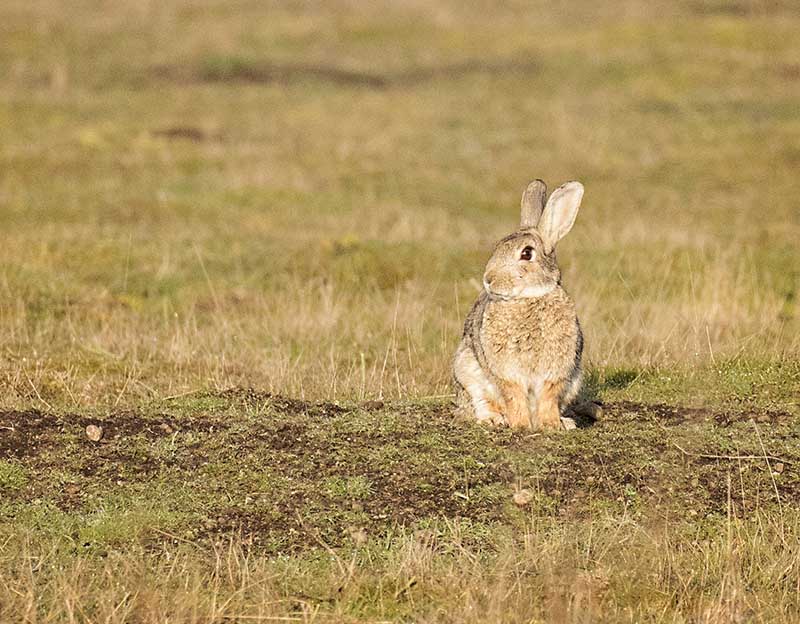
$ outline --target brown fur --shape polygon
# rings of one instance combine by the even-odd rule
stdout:
[[[512,427],[546,429],[561,428],[561,412],[574,398],[579,388],[583,339],[573,303],[560,285],[560,273],[555,258],[554,243],[570,229],[582,195],[582,187],[573,182],[557,190],[541,214],[542,233],[530,225],[532,218],[538,218],[537,210],[530,205],[532,196],[539,202],[544,200],[543,188],[539,199],[533,182],[523,197],[521,222],[528,227],[498,241],[484,273],[485,290],[481,293],[467,316],[463,337],[453,361],[459,411],[490,423],[504,422]],[[527,246],[533,250],[531,261],[521,259],[520,253]],[[553,213],[562,209],[563,215]]]

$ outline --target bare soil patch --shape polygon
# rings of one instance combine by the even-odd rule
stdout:
[[[587,430],[550,434],[490,430],[454,419],[449,403],[344,405],[309,402],[246,389],[234,389],[208,396],[210,403],[155,412],[120,411],[101,418],[70,414],[48,414],[36,410],[0,412],[0,459],[22,465],[31,480],[26,488],[6,494],[22,505],[47,499],[66,513],[90,513],[105,496],[150,505],[186,518],[168,532],[157,530],[149,536],[155,545],[175,531],[191,540],[217,540],[236,533],[262,549],[279,552],[349,543],[354,532],[381,534],[397,526],[419,526],[441,519],[460,519],[477,526],[512,522],[529,512],[576,518],[591,517],[599,507],[623,508],[634,514],[665,518],[726,513],[730,504],[739,515],[800,498],[800,454],[794,417],[787,413],[724,412],[705,409],[623,402],[605,405],[601,419]],[[515,509],[511,496],[521,486],[536,493],[526,510]],[[89,440],[84,429],[90,424],[100,425],[105,433],[100,441]],[[761,457],[768,450],[772,463]],[[731,493],[729,476],[737,487]]]

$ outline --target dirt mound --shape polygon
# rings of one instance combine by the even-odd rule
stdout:
[[[789,414],[726,413],[662,405],[608,404],[594,427],[573,432],[539,433],[492,430],[454,419],[449,403],[344,405],[308,402],[243,388],[194,398],[156,412],[121,411],[101,418],[23,410],[0,413],[0,462],[11,463],[27,475],[27,485],[3,492],[15,509],[50,502],[59,512],[86,517],[113,506],[121,514],[144,509],[161,520],[143,523],[140,537],[156,544],[168,535],[194,540],[215,540],[237,532],[262,549],[277,552],[349,543],[357,533],[384,534],[399,526],[423,527],[444,519],[458,519],[476,528],[472,539],[492,525],[522,522],[528,513],[588,517],[602,509],[621,508],[634,515],[659,516],[725,514],[731,504],[739,515],[800,497],[800,446],[795,419]],[[522,487],[533,493],[526,508],[513,505],[512,494]],[[103,438],[93,442],[85,432],[90,423],[103,428]]]

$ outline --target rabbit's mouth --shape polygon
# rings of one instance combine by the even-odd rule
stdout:
[[[484,289],[491,299],[500,300],[508,300],[512,298],[512,295],[508,293],[498,292],[497,290],[493,290],[488,280],[484,277],[483,284]]]

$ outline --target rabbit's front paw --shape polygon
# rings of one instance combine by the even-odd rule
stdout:
[[[477,417],[478,422],[490,427],[500,427],[505,426],[508,424],[505,417],[499,411],[491,410],[486,410],[478,414]]]

